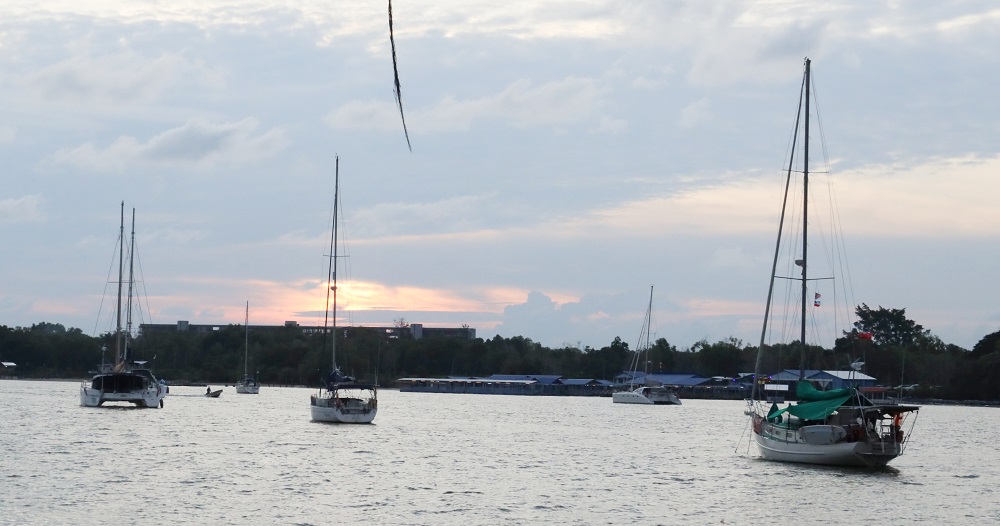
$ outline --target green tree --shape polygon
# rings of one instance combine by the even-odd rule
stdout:
[[[920,339],[928,336],[928,332],[920,325],[905,317],[905,309],[887,309],[880,306],[877,310],[873,310],[864,303],[856,308],[857,321],[853,325],[860,332],[870,334],[873,342],[878,345],[901,346],[908,346],[914,344]]]

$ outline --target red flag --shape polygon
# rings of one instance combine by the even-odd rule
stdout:
[[[860,332],[858,335],[859,339],[869,340],[873,340],[873,336],[871,332]]]

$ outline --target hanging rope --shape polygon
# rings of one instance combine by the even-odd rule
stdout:
[[[396,50],[394,39],[393,27],[392,10],[391,0],[388,0],[388,17],[390,36],[391,51],[394,74],[394,93],[401,117],[404,133],[408,148],[412,153],[412,147],[410,143],[406,126],[401,97],[400,81],[398,72]]]

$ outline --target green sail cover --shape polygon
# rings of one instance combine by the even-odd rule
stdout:
[[[853,396],[855,392],[855,388],[846,388],[827,391],[818,391],[810,382],[804,381],[798,381],[796,387],[796,396],[799,401],[804,402],[809,402],[834,399],[846,396]]]
[[[774,411],[778,408],[773,404],[766,420],[774,421],[786,412],[803,420],[823,420],[838,409],[843,404],[855,396],[855,390],[851,388],[840,389],[828,391],[819,391],[807,382],[799,382],[795,391],[800,401],[798,404],[789,406],[784,409]]]

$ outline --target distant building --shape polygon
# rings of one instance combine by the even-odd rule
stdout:
[[[430,338],[445,338],[476,339],[476,329],[469,327],[426,327],[422,324],[415,323],[404,326],[383,327],[361,326],[340,326],[338,330],[349,331],[353,329],[370,330],[383,332],[389,339],[404,338],[410,338],[416,340]],[[192,324],[184,319],[172,324],[140,324],[140,334],[177,332],[208,333],[218,331],[230,325],[243,325],[239,324]],[[283,325],[249,325],[248,330],[254,332],[270,332],[294,329],[298,330],[305,334],[323,333],[324,328],[315,326],[304,326],[295,321],[285,321]],[[333,330],[328,327],[327,331]]]
[[[513,375],[495,374],[488,377],[409,378],[400,378],[395,381],[401,392],[417,392],[477,394],[526,395],[541,396],[610,396],[614,385],[606,380],[594,379],[568,379],[558,375]]]
[[[818,370],[804,370],[805,379],[818,385],[822,390],[839,389],[849,387],[875,387],[877,379],[858,371]],[[791,386],[799,379],[799,369],[787,369],[769,376],[770,383],[779,383]]]

